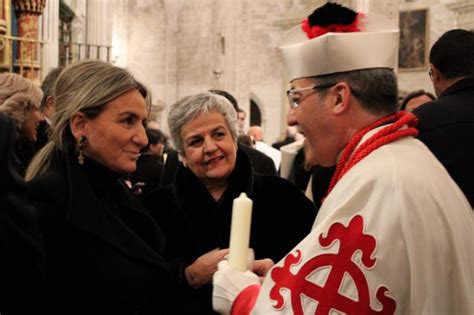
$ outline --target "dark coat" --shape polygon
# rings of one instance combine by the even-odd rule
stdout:
[[[36,153],[33,143],[28,139],[20,135],[19,139],[16,141],[15,148],[15,153],[18,158],[19,162],[17,169],[18,173],[23,177],[25,176],[28,166]]]
[[[14,153],[14,148],[18,135],[15,124],[6,114],[0,112],[0,314],[34,314],[38,309],[44,287],[45,255],[35,210],[31,205],[26,203],[26,186],[17,171],[16,164],[19,162]]]
[[[465,194],[471,205],[474,208],[474,102],[474,78],[459,81],[450,87],[440,95],[438,100],[423,105],[412,111],[419,119],[419,123],[417,127],[420,133],[418,137],[433,153],[448,171],[451,176]]]
[[[312,192],[313,200],[315,207],[319,210],[323,202],[327,195],[331,180],[336,170],[336,166],[328,167],[324,167],[317,165],[312,167],[311,171],[312,173],[312,188],[311,186]]]
[[[294,142],[295,140],[295,138],[290,136],[287,136],[284,140],[273,143],[272,146],[273,147],[276,149],[280,150],[281,147],[289,144]]]
[[[57,151],[47,171],[33,179],[29,184],[31,198],[38,207],[41,226],[44,236],[48,262],[47,269],[47,314],[174,314],[171,308],[175,296],[170,273],[167,264],[159,253],[165,245],[163,236],[159,227],[152,217],[140,206],[118,175],[111,172],[88,158],[82,167],[73,155]]]
[[[275,167],[275,164],[272,159],[263,153],[255,149],[240,143],[238,143],[238,147],[247,154],[250,159],[253,166],[254,171],[257,173],[269,175],[277,175],[277,171]],[[178,152],[174,150],[170,150],[167,157],[161,181],[160,186],[164,187],[172,184],[176,173],[180,164],[178,157]]]
[[[46,120],[42,120],[39,124],[37,130],[37,139],[35,143],[34,144],[34,148],[36,152],[38,151],[48,142],[49,138],[50,127]]]
[[[292,168],[290,172],[288,180],[294,184],[303,191],[306,191],[310,179],[312,176],[311,189],[313,199],[316,209],[320,208],[325,197],[326,197],[330,182],[335,172],[336,166],[328,167],[323,167],[319,165],[312,166],[308,171],[305,166],[305,154],[303,146],[298,152],[295,157]]]
[[[137,161],[137,165],[136,170],[130,177],[132,184],[141,183],[145,184],[142,188],[142,196],[144,196],[151,191],[155,189],[159,188],[160,182],[164,169],[164,164],[157,158],[152,155],[148,154],[142,154]]]
[[[251,147],[247,146],[243,144],[239,144],[239,149],[243,151],[247,155],[251,162],[254,171],[259,174],[269,175],[276,176],[277,172],[275,164],[271,158],[265,154]]]
[[[184,280],[184,269],[202,255],[216,248],[228,248],[230,232],[232,205],[234,199],[244,192],[253,200],[253,206],[250,245],[254,250],[256,259],[270,258],[277,262],[282,258],[310,232],[315,216],[315,209],[310,200],[305,197],[299,189],[282,178],[254,173],[251,162],[245,153],[239,149],[235,168],[230,176],[229,185],[219,201],[215,201],[206,188],[194,174],[187,168],[180,166],[177,173],[175,184],[151,193],[145,202],[156,217],[163,229],[168,245],[166,252],[167,258],[181,261],[179,273]],[[211,303],[212,284],[196,289],[189,288],[183,293],[187,296],[183,301],[187,307],[187,314],[213,314]]]
[[[298,151],[293,162],[293,164],[288,177],[288,180],[293,183],[299,188],[303,191],[306,191],[307,186],[312,174],[312,170],[305,167],[305,156],[304,147],[301,147]]]

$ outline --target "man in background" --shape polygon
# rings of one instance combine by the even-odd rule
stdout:
[[[237,107],[237,121],[239,129],[239,134],[245,134],[245,122],[246,116],[247,116],[245,111],[239,107],[238,109]]]
[[[424,104],[432,101],[436,99],[436,98],[433,94],[422,89],[421,90],[417,90],[409,93],[405,96],[401,102],[400,109],[401,110],[408,111],[412,111],[420,106]]]
[[[255,149],[263,153],[272,159],[274,163],[277,170],[280,168],[281,158],[281,152],[263,141],[263,129],[259,126],[250,126],[247,132],[251,139],[253,143]]]
[[[40,110],[42,114],[44,119],[39,125],[37,131],[37,140],[34,145],[37,152],[48,142],[49,134],[49,129],[52,122],[52,119],[55,113],[55,108],[53,95],[54,85],[57,79],[61,73],[64,67],[58,67],[51,70],[47,75],[43,81],[41,88],[43,92],[43,97],[40,106]]]
[[[430,64],[429,72],[438,100],[426,104],[418,108],[413,112],[419,119],[418,127],[419,133],[418,139],[425,143],[447,170],[469,200],[471,207],[474,207],[474,75],[474,32],[460,29],[454,29],[443,34],[432,46],[429,57]]]

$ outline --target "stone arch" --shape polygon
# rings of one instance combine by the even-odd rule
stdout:
[[[251,92],[250,91],[249,107],[250,105],[249,113],[248,118],[249,116],[248,122],[249,120],[249,126],[254,125],[258,125],[262,127],[265,131],[266,114],[265,109],[262,102],[258,96]],[[255,117],[258,116],[260,117]]]

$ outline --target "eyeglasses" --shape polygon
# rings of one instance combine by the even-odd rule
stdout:
[[[320,90],[327,89],[335,85],[337,82],[335,83],[331,83],[319,85],[316,85],[299,89],[291,89],[287,91],[287,95],[290,105],[291,108],[294,109],[298,107],[301,101],[303,101],[306,97],[310,95],[312,93],[309,93],[302,97],[300,94],[304,91],[315,90]]]

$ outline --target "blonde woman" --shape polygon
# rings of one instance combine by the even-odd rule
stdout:
[[[124,176],[135,171],[139,152],[148,142],[143,126],[149,110],[145,100],[147,92],[126,70],[98,61],[83,61],[66,67],[58,78],[53,93],[56,109],[49,141],[35,157],[27,172],[31,198],[39,210],[40,224],[43,231],[48,262],[47,271],[47,281],[48,287],[46,299],[47,314],[171,314],[167,310],[172,302],[173,291],[167,264],[159,254],[164,246],[164,240],[157,224],[137,202],[122,180]]]

